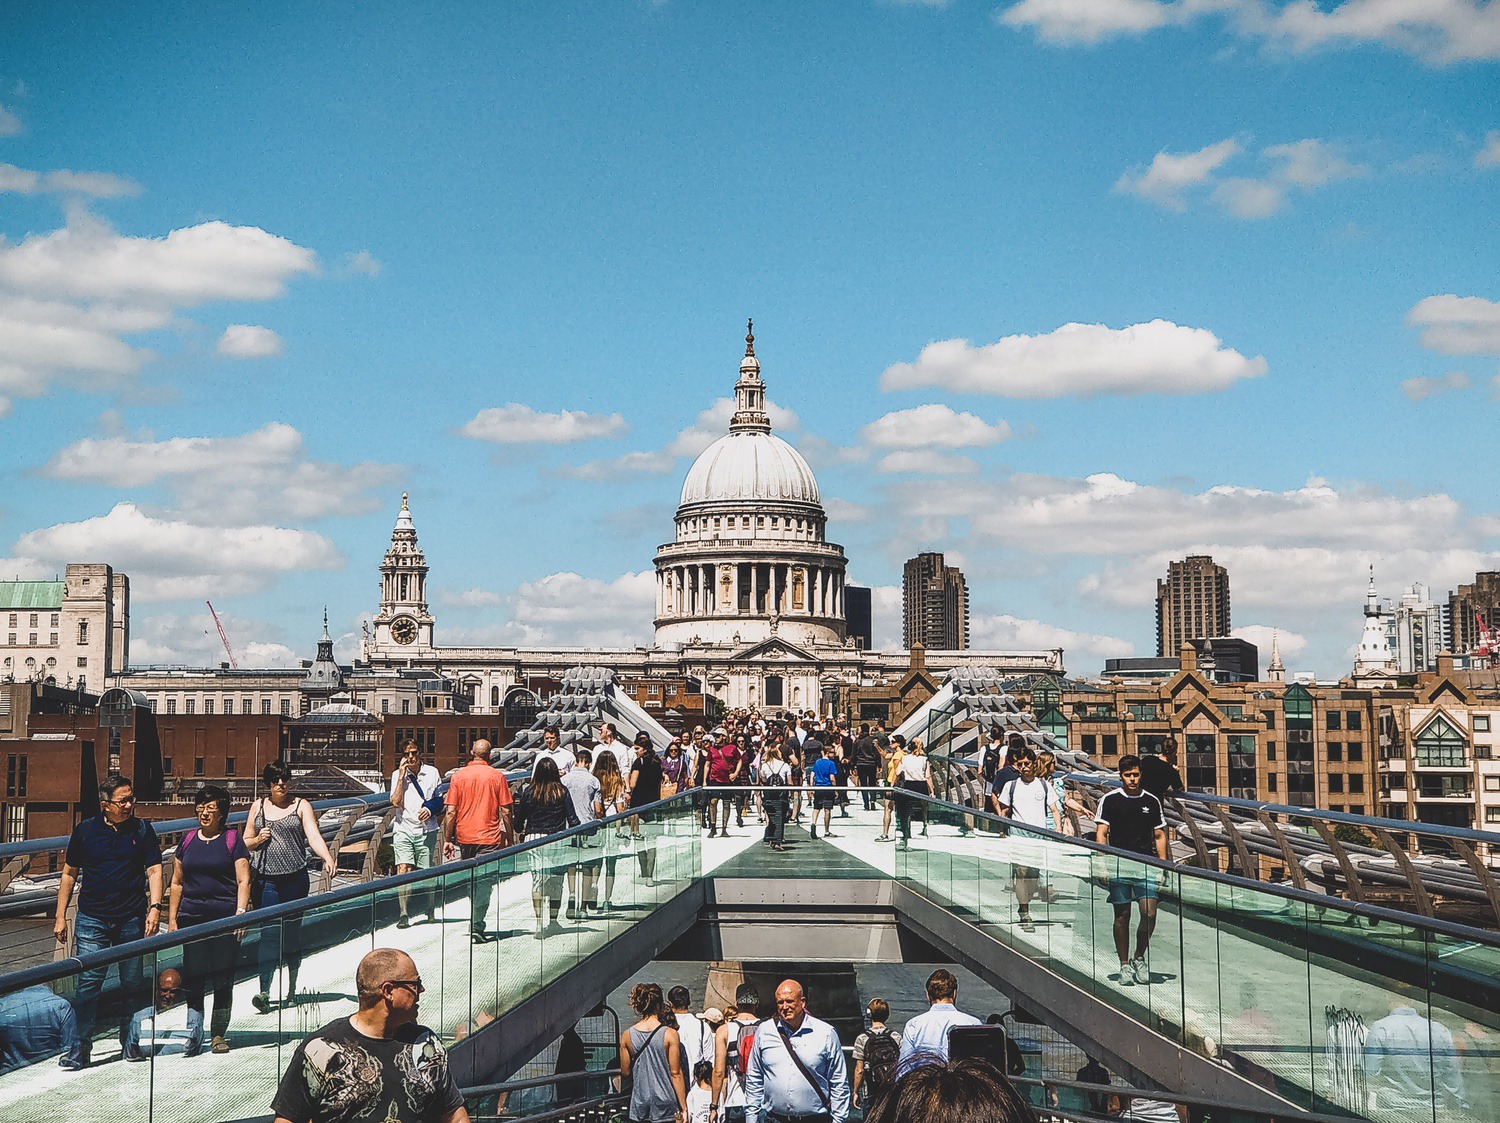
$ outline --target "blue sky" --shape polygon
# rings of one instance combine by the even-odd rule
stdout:
[[[943,549],[970,574],[975,646],[1067,647],[1074,672],[1097,672],[1105,655],[1154,653],[1153,584],[1170,557],[1208,551],[1230,568],[1235,626],[1261,641],[1279,628],[1289,666],[1332,677],[1348,669],[1369,565],[1387,597],[1420,580],[1439,594],[1499,562],[1491,452],[1500,350],[1500,7],[1469,0],[1278,6],[1263,0],[714,4],[595,4],[9,5],[0,26],[0,574],[48,577],[66,561],[107,560],[133,577],[135,661],[216,661],[207,597],[222,611],[244,662],[309,655],[324,602],[348,645],[377,601],[376,571],[402,491],[408,491],[429,563],[439,642],[633,643],[650,640],[651,566],[694,452],[720,431],[750,315],[779,428],[813,463],[853,580],[877,587],[878,638],[896,639],[900,561],[920,549]]]

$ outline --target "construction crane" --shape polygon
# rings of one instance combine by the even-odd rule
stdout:
[[[231,647],[227,633],[211,602],[205,601],[207,606],[213,618],[220,638],[227,655],[231,669],[238,669],[238,665]]]
[[[1490,665],[1494,665],[1494,661],[1500,656],[1500,642],[1487,624],[1482,612],[1474,611],[1478,635],[1478,641],[1468,654],[1471,659],[1478,659],[1485,660]]]

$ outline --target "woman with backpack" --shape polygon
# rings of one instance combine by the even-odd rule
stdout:
[[[210,785],[200,789],[194,805],[199,826],[187,832],[177,850],[169,893],[168,931],[244,913],[249,909],[251,884],[248,851],[238,830],[225,827],[231,798],[224,788]],[[182,973],[188,1008],[203,1018],[206,990],[212,987],[211,1052],[218,1054],[229,1052],[226,1036],[231,1016],[235,966],[241,933],[235,932],[184,943]]]
[[[767,818],[764,840],[776,852],[784,852],[784,829],[790,811],[791,793],[791,767],[783,760],[780,747],[773,746],[763,749],[758,777],[761,786],[760,799]]]
[[[854,1107],[864,1107],[867,1113],[894,1082],[900,1055],[901,1035],[885,1023],[890,1013],[888,1003],[883,998],[872,998],[867,1007],[870,1029],[856,1037],[852,1051],[854,1066],[852,1082]]]
[[[524,842],[538,841],[579,825],[580,821],[567,790],[562,783],[556,761],[543,755],[538,761],[531,781],[515,804],[514,813],[515,830]],[[562,912],[565,868],[556,847],[536,846],[526,853],[531,874],[537,938],[541,938],[557,924]],[[550,898],[552,906],[550,920],[545,906]]]
[[[620,1036],[620,1069],[622,1078],[632,1078],[629,1114],[630,1123],[685,1123],[687,1111],[687,1090],[683,1067],[683,1052],[673,1013],[666,1004],[661,987],[654,983],[643,983],[631,988],[630,1003],[640,1019]]]

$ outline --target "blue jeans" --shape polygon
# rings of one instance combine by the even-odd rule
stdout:
[[[149,1056],[177,1052],[190,1056],[200,1054],[205,1038],[202,1012],[191,1009],[187,1011],[185,1036],[178,1036],[177,1030],[167,1033],[157,1032],[154,1025],[156,1010],[154,1006],[146,1006],[137,1012],[130,1021],[125,1045],[128,1056],[131,1049],[141,1052],[141,1040],[143,1032],[150,1031],[155,1043],[145,1051]]]
[[[260,926],[258,955],[259,989],[262,994],[269,994],[279,964],[284,961],[288,969],[287,999],[295,996],[297,976],[301,961],[300,940],[301,917],[287,917]],[[253,886],[255,908],[267,908],[276,904],[307,898],[310,890],[310,879],[306,870],[284,875],[256,878]]]
[[[80,911],[75,915],[75,955],[79,956],[144,939],[144,915],[120,920],[100,920]],[[109,967],[94,967],[79,973],[73,1004],[77,1018],[77,1042],[68,1053],[74,1059],[87,1059],[90,1052],[99,999]],[[127,1035],[130,1013],[141,992],[142,968],[140,958],[130,958],[118,962],[120,988],[119,1005],[123,1012],[120,1022],[120,1036],[122,1043]]]

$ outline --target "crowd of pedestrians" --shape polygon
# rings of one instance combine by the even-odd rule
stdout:
[[[928,828],[925,796],[932,792],[931,765],[920,738],[888,734],[881,723],[819,722],[812,713],[771,718],[752,711],[732,713],[713,726],[699,725],[659,747],[645,731],[627,745],[609,722],[596,729],[592,745],[561,746],[556,730],[546,730],[529,779],[514,795],[505,772],[491,765],[492,744],[476,740],[465,765],[444,778],[409,740],[389,781],[393,815],[390,840],[395,872],[406,874],[449,860],[476,858],[608,819],[610,823],[570,839],[581,853],[562,862],[552,847],[528,850],[536,936],[557,932],[562,922],[611,912],[619,861],[634,862],[637,883],[654,884],[656,847],[641,846],[653,803],[691,789],[696,813],[709,837],[731,836],[755,817],[763,842],[774,852],[785,850],[787,825],[805,822],[811,837],[838,838],[853,800],[867,813],[882,812],[880,840],[905,848]],[[76,828],[65,857],[55,928],[59,940],[67,939],[67,908],[81,879],[73,939],[80,954],[152,936],[161,924],[181,929],[308,896],[310,867],[334,863],[310,803],[291,792],[291,770],[278,760],[264,769],[265,795],[253,801],[242,829],[228,826],[229,794],[207,786],[197,796],[197,826],[182,839],[169,883],[162,879],[162,849],[151,824],[135,816],[130,782],[115,776],[100,787],[100,814]],[[258,985],[250,1002],[259,1014],[275,1010],[277,973],[285,970],[285,1002],[295,1002],[301,957],[298,916],[289,916],[185,944],[177,996],[192,1024],[190,1051],[227,1052],[234,973],[245,931],[257,932]],[[980,766],[992,810],[1029,826],[1067,832],[1066,796],[1051,757],[1014,735],[987,748]],[[1115,913],[1122,983],[1143,982],[1157,898],[1155,878],[1137,867],[1133,872],[1099,871]],[[1123,787],[1099,804],[1097,840],[1122,849],[1161,856],[1165,839],[1161,802],[1142,787],[1141,771],[1122,760]],[[77,1020],[76,1038],[59,1062],[70,1069],[87,1065],[104,971],[81,972],[71,1004]],[[400,929],[435,918],[439,895],[407,880],[397,888]],[[495,878],[475,877],[469,924],[475,943],[498,938],[489,926]],[[1013,866],[1021,927],[1034,929],[1029,906],[1039,896],[1039,862]],[[120,964],[121,990],[128,999],[120,1027],[121,1045],[130,1040],[130,996],[145,992],[138,960]],[[696,1054],[680,1075],[691,1092],[695,1065],[710,1058]],[[1134,949],[1128,947],[1131,914],[1138,910]],[[1174,774],[1147,771],[1153,781],[1172,784]]]

